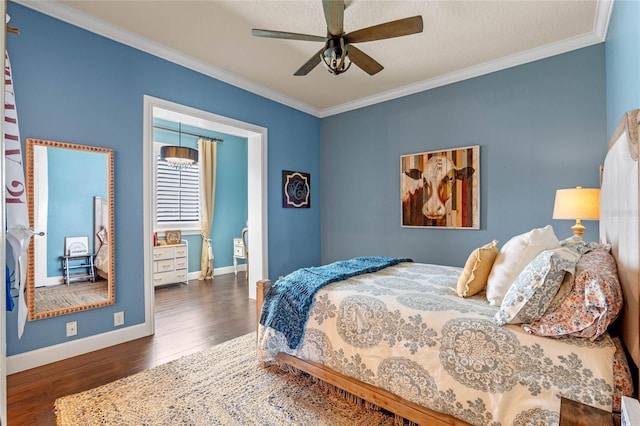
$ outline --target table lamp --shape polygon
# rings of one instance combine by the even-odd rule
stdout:
[[[600,190],[597,188],[585,188],[579,187],[568,189],[560,189],[556,192],[553,215],[553,219],[571,219],[576,221],[575,225],[571,227],[574,234],[582,239],[586,228],[581,224],[581,220],[599,220],[599,212]]]

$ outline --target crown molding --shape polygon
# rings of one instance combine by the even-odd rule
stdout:
[[[596,16],[594,22],[594,33],[604,42],[606,38],[611,15],[613,10],[614,0],[599,0],[597,3]]]
[[[320,112],[320,118],[326,117],[376,104],[476,77],[535,61],[600,43],[605,41],[612,11],[615,0],[598,0],[593,32],[585,34],[543,46],[457,71],[396,89],[360,99],[355,101],[324,109]]]
[[[320,116],[321,118],[376,104],[432,89],[473,78],[532,62],[602,42],[598,35],[591,33],[540,47],[467,68],[423,81],[340,105],[322,110]]]
[[[593,45],[605,41],[614,0],[598,0],[593,32],[522,52],[427,80],[325,109],[319,109],[285,95],[193,58],[180,52],[149,40],[54,1],[11,0],[16,3],[97,34],[190,69],[282,104],[320,118],[342,113],[469,79]]]
[[[28,0],[11,0],[13,2],[94,33],[179,65],[242,89],[315,116],[319,116],[320,110],[297,100],[211,65],[126,30],[78,11],[53,0],[46,1]]]

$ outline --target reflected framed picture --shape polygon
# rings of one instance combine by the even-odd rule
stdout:
[[[70,237],[66,237],[64,242],[65,246],[64,250],[65,256],[84,256],[89,254],[89,236],[72,236]]]
[[[181,242],[181,231],[177,230],[172,230],[170,231],[166,231],[165,238],[166,244],[171,245],[180,244]]]
[[[400,161],[401,227],[433,227],[449,229],[480,229],[479,205],[480,201],[480,169],[479,145],[466,147],[402,155]]]
[[[310,208],[310,173],[297,172],[282,170],[283,208]]]

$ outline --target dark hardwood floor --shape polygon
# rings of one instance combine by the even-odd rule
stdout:
[[[48,426],[56,424],[52,405],[58,397],[86,390],[170,361],[185,355],[196,352],[255,330],[255,301],[248,299],[248,285],[243,272],[237,275],[231,274],[216,276],[213,282],[192,280],[189,285],[171,286],[155,289],[155,335],[143,338],[11,375],[7,376],[7,413],[9,426],[26,425]]]

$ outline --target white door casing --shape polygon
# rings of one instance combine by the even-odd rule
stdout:
[[[152,276],[152,266],[153,262],[152,249],[154,216],[153,211],[153,173],[154,167],[153,144],[153,118],[157,117],[219,132],[246,138],[248,142],[248,218],[250,257],[248,276],[249,290],[249,297],[255,300],[256,294],[255,285],[256,281],[268,278],[267,212],[267,129],[259,126],[145,95],[144,99],[143,160],[143,182],[144,248],[145,305],[146,324],[150,327],[150,334],[154,331],[153,308],[154,290]]]

